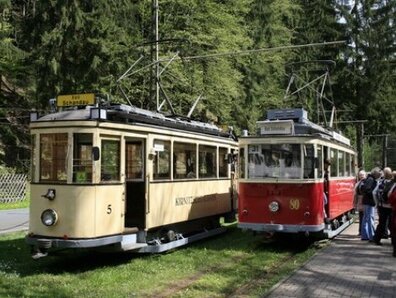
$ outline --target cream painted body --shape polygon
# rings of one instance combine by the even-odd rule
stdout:
[[[29,232],[38,235],[54,237],[81,238],[93,238],[122,233],[124,229],[124,189],[123,185],[54,185],[36,184],[31,186],[30,225]],[[58,214],[58,221],[56,225],[48,227],[42,224],[40,216],[43,211],[50,208],[55,210]],[[56,198],[52,201],[41,196],[47,193],[48,189],[56,189]]]
[[[211,180],[198,182],[154,183],[150,184],[147,220],[147,228],[151,228],[174,223],[191,220],[203,217],[226,213],[231,211],[230,190],[230,180],[224,180],[220,181],[216,180]]]

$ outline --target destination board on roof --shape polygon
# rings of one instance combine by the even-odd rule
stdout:
[[[277,121],[258,121],[257,124],[260,130],[260,134],[263,135],[290,135],[294,134],[294,124],[292,120],[281,120]]]
[[[75,106],[79,106],[94,105],[95,103],[95,94],[93,93],[88,93],[86,94],[79,94],[63,95],[59,95],[57,98],[57,106],[60,107]]]

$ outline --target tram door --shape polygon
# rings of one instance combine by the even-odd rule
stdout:
[[[141,229],[145,227],[145,175],[144,140],[134,140],[127,140],[126,145],[126,168],[126,195],[125,202],[126,206],[125,223],[125,227],[137,227]]]

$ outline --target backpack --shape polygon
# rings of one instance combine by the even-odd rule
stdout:
[[[356,188],[358,196],[359,195],[363,195],[364,193],[364,188],[365,180],[367,179],[363,179],[359,181],[358,184],[357,188]]]
[[[390,190],[395,182],[391,180],[390,180],[383,182],[382,194],[381,192],[381,197],[378,199],[384,203],[388,203],[388,194]]]

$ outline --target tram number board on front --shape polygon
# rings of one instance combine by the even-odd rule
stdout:
[[[60,95],[58,96],[56,101],[58,107],[77,106],[95,105],[95,94],[93,93],[88,93],[86,94],[78,94],[64,95]]]
[[[298,210],[300,207],[300,203],[299,199],[291,199],[289,202],[289,206],[291,210]]]

